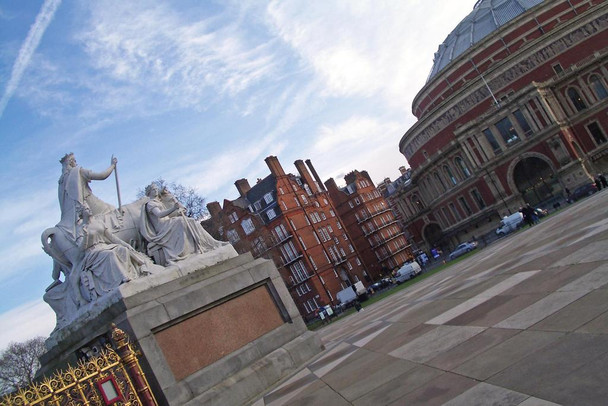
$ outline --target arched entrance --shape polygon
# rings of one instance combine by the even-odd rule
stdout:
[[[425,227],[423,232],[425,241],[427,242],[430,247],[438,246],[441,244],[443,237],[443,233],[440,226],[435,223],[430,223]]]
[[[513,180],[517,189],[522,196],[523,200],[533,206],[548,203],[562,194],[562,188],[557,176],[549,164],[544,160],[535,156],[523,158],[513,169]]]

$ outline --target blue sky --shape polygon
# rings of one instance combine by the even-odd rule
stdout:
[[[445,0],[205,1],[193,0],[169,1],[0,0],[0,137],[2,160],[0,179],[7,192],[0,203],[0,350],[10,341],[20,341],[37,334],[46,335],[54,328],[54,314],[41,298],[51,279],[51,259],[41,250],[40,233],[58,222],[57,181],[60,175],[59,159],[67,152],[74,152],[80,165],[93,170],[106,169],[113,154],[119,158],[118,169],[123,204],[135,200],[137,190],[159,177],[193,187],[209,201],[237,198],[234,181],[246,177],[252,184],[269,174],[263,158],[276,154],[287,172],[294,172],[295,159],[311,159],[323,181],[333,176],[338,182],[349,170],[367,170],[375,182],[398,176],[398,167],[408,164],[398,150],[399,139],[414,122],[410,104],[430,72],[434,52],[457,23],[471,11],[476,0]],[[92,184],[93,192],[107,202],[118,205],[113,177]]]

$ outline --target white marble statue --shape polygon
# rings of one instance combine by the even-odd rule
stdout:
[[[90,302],[103,295],[110,292],[121,284],[142,276],[159,271],[163,268],[153,264],[151,260],[143,254],[136,251],[129,245],[113,235],[99,216],[93,216],[87,205],[83,206],[81,224],[77,227],[79,230],[77,240],[79,247],[84,253],[82,261],[73,269],[72,273],[79,273],[78,282],[82,296],[86,302]]]
[[[199,222],[184,215],[184,209],[168,191],[159,192],[159,188],[152,184],[146,188],[147,197],[122,206],[120,211],[95,196],[88,184],[93,180],[105,180],[116,169],[117,159],[112,157],[110,166],[104,171],[97,173],[77,165],[74,155],[70,153],[61,158],[62,170],[58,188],[61,218],[57,225],[44,231],[41,237],[44,251],[53,258],[52,284],[47,288],[43,298],[57,314],[57,330],[64,334],[69,334],[64,327],[86,322],[94,313],[98,314],[125,292],[137,292],[148,286],[151,280],[134,282],[150,274],[160,274],[154,281],[166,280],[167,272],[186,272],[195,270],[238,255],[229,243],[214,240],[202,227]],[[182,261],[178,267],[170,267],[178,261]]]
[[[150,184],[145,191],[146,195],[150,200],[142,206],[142,210],[140,230],[144,238],[148,243],[148,254],[154,257],[155,261],[163,265],[171,264],[197,254],[201,254],[230,243],[217,241],[210,236],[196,220],[186,217],[183,213],[183,207],[175,200],[173,206],[168,208],[163,203],[158,185]],[[174,212],[179,212],[179,216],[171,216]]]
[[[62,174],[58,182],[58,195],[61,212],[61,219],[57,226],[62,229],[70,236],[75,237],[75,227],[78,217],[76,212],[81,205],[86,202],[93,215],[97,215],[114,211],[115,207],[102,201],[93,194],[89,184],[91,180],[104,180],[109,177],[116,167],[118,158],[112,157],[110,166],[105,170],[101,172],[94,172],[77,165],[75,157],[73,153],[68,153],[59,161],[62,165]]]

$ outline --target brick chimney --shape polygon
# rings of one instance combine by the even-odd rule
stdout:
[[[335,178],[329,178],[325,183],[326,190],[330,192],[330,194],[335,191],[338,191],[339,189],[334,179]]]
[[[243,178],[238,180],[234,183],[241,197],[246,197],[246,194],[251,188],[247,179]]]
[[[285,173],[277,157],[275,156],[268,156],[265,160],[266,163],[271,173],[272,174],[276,177],[285,175]]]
[[[405,167],[406,166],[401,166],[397,169],[400,171],[401,175],[405,175],[407,171]]]
[[[314,167],[310,159],[307,159],[305,162],[316,181],[319,186],[319,192],[323,191],[324,189],[324,185]]]
[[[215,201],[211,202],[206,205],[208,211],[213,219],[214,219],[218,218],[222,210],[220,205],[219,202]]]
[[[302,160],[295,160],[294,164],[300,175],[303,179],[306,184],[310,187],[311,192],[316,193],[317,193],[317,189],[315,185],[314,181],[310,173]]]

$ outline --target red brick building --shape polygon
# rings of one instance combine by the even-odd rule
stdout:
[[[423,249],[437,244],[448,250],[459,242],[492,233],[501,218],[525,204],[548,207],[565,199],[567,192],[590,181],[594,174],[608,170],[608,2],[600,0],[479,0],[469,15],[450,33],[435,55],[434,64],[427,82],[414,99],[412,110],[418,120],[402,137],[399,147],[412,169],[411,181],[396,191],[397,206],[416,244]]]
[[[313,317],[317,308],[323,305],[338,303],[336,293],[356,282],[370,280],[345,228],[330,200],[329,196],[310,161],[297,160],[294,164],[299,174],[285,173],[276,156],[271,156],[265,159],[271,174],[251,187],[245,178],[234,182],[241,196],[233,201],[225,200],[222,208],[217,201],[206,205],[212,217],[202,224],[216,238],[230,241],[239,253],[251,252],[256,257],[273,259],[304,319]]]
[[[379,191],[374,185],[367,171],[360,172],[355,170],[345,176],[346,187],[339,188],[333,178],[326,181],[325,186],[338,213],[352,239],[352,242],[357,249],[369,275],[375,280],[388,275],[390,271],[399,267],[406,262],[413,259],[412,251],[400,225],[387,202]]]

